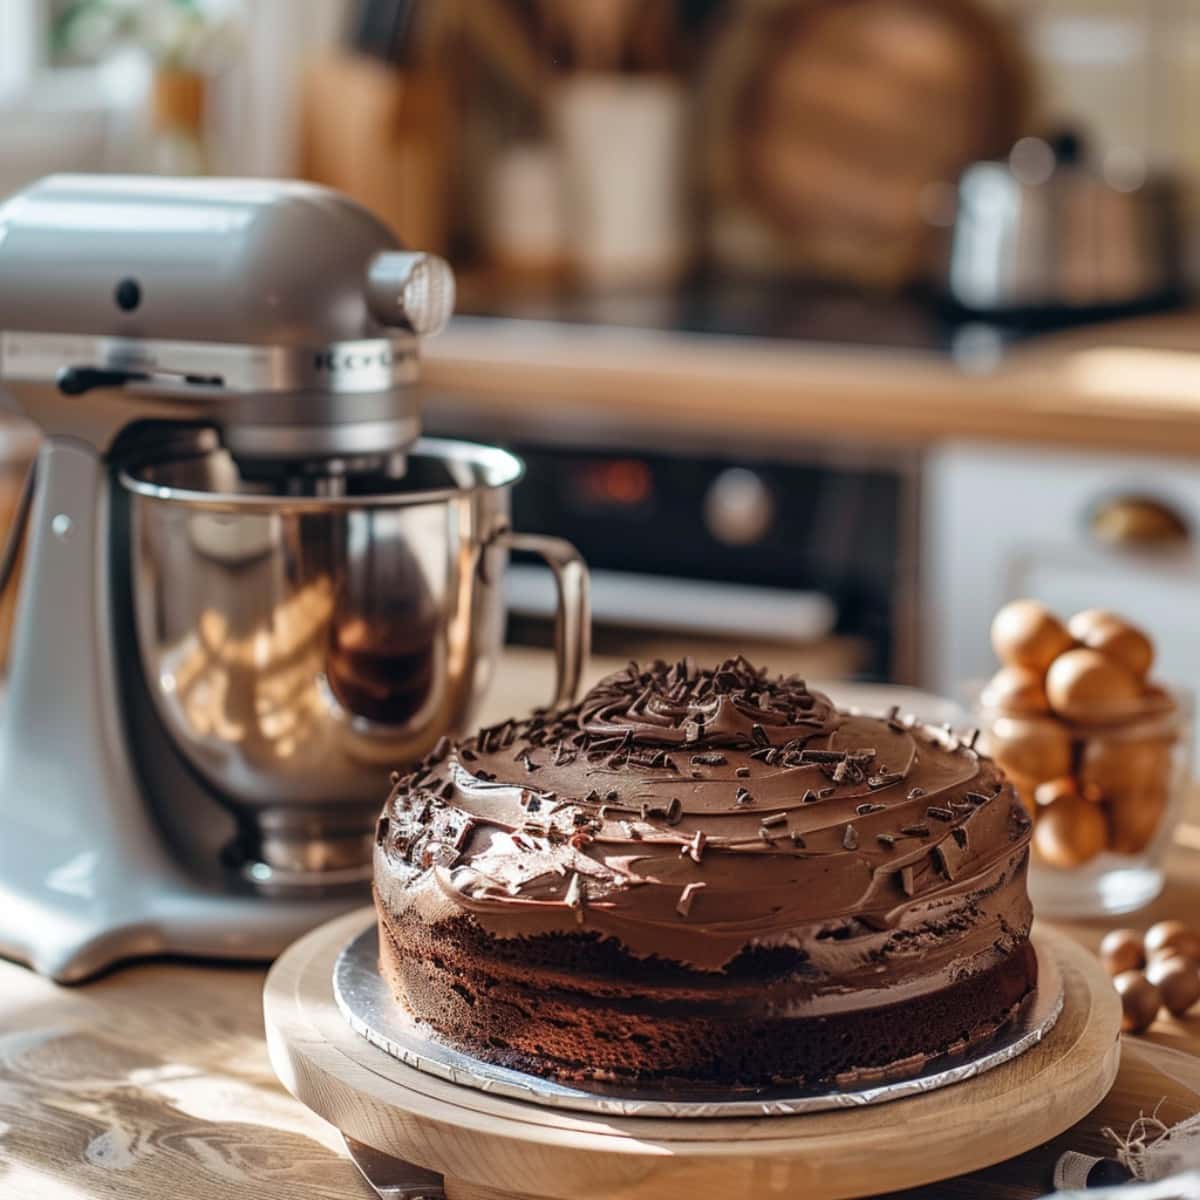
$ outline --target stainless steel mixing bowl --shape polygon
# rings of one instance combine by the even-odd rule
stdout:
[[[415,446],[402,479],[371,479],[359,496],[352,476],[341,495],[277,495],[271,485],[245,477],[222,449],[131,468],[120,479],[130,498],[133,603],[143,674],[159,716],[187,761],[235,809],[247,831],[243,851],[251,879],[278,883],[352,872],[369,861],[371,831],[386,790],[388,773],[426,754],[442,735],[464,730],[493,676],[504,627],[503,574],[512,548],[539,553],[554,572],[558,585],[557,678],[551,704],[574,698],[588,650],[589,621],[586,566],[572,546],[558,539],[513,533],[509,528],[510,490],[523,473],[520,460],[498,448],[426,439]]]

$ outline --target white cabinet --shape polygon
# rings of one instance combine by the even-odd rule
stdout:
[[[991,618],[999,604],[1020,594],[1044,600],[1065,616],[1084,607],[1112,607],[1143,625],[1154,637],[1160,651],[1155,673],[1169,682],[1200,686],[1200,565],[1193,540],[1200,535],[1200,462],[960,442],[951,442],[929,452],[923,477],[922,580],[923,683],[944,694],[955,695],[965,679],[985,676],[996,666],[987,637]],[[1193,536],[1170,552],[1106,548],[1090,532],[1096,510],[1120,497],[1137,495],[1160,501],[1189,525]]]

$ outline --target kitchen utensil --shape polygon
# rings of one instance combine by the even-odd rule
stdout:
[[[1171,179],[1130,176],[1112,182],[1087,162],[1079,138],[1067,133],[1051,142],[1029,137],[1017,143],[1006,161],[977,162],[966,169],[959,184],[957,213],[949,253],[946,283],[952,298],[973,312],[1023,314],[1080,310],[1120,311],[1169,303],[1180,295],[1182,285],[1177,193]]]
[[[380,1152],[368,1145],[343,1134],[343,1141],[350,1157],[366,1181],[382,1200],[444,1200],[445,1195],[442,1176],[408,1162]]]
[[[580,72],[560,82],[551,103],[567,201],[567,244],[573,265],[586,282],[607,286],[671,282],[684,269],[688,253],[688,229],[684,188],[684,154],[687,120],[687,96],[681,84],[666,76],[638,76],[609,72]]]
[[[417,352],[420,336],[440,329],[453,305],[453,275],[439,258],[402,251],[372,215],[331,190],[287,182],[53,176],[0,207],[0,386],[42,430],[4,720],[0,725],[0,950],[62,980],[77,980],[125,957],[163,952],[255,958],[273,955],[305,928],[361,899],[374,809],[386,790],[386,770],[422,753],[465,716],[487,682],[502,615],[497,582],[509,547],[551,550],[563,572],[570,618],[563,626],[559,696],[568,694],[587,638],[583,568],[564,545],[534,545],[507,531],[508,490],[521,473],[516,458],[480,447],[418,443]]]
[[[1119,1059],[1119,1002],[1097,960],[1060,934],[1034,933],[1039,956],[1054,955],[1066,985],[1063,1013],[1047,1038],[1017,1061],[940,1091],[878,1108],[763,1117],[666,1118],[577,1112],[502,1096],[417,1072],[356,1035],[333,1003],[333,964],[344,946],[375,918],[363,910],[315,930],[284,953],[271,969],[264,988],[264,1014],[272,1066],[294,1096],[353,1137],[367,1140],[379,1150],[445,1173],[449,1194],[570,1200],[581,1195],[620,1195],[628,1200],[701,1200],[772,1193],[826,1200],[902,1189],[979,1168],[1045,1142],[1091,1111],[1112,1085]]]
[[[119,480],[130,496],[130,574],[143,684],[166,731],[188,766],[244,820],[237,860],[254,883],[275,887],[329,882],[333,871],[368,878],[371,836],[387,772],[428,752],[444,732],[468,727],[477,702],[491,681],[504,630],[504,569],[510,548],[539,553],[554,571],[559,618],[559,673],[549,704],[570,700],[580,680],[586,611],[582,565],[570,546],[558,539],[516,535],[509,528],[509,491],[522,472],[519,460],[496,448],[428,440],[409,450],[404,476],[360,478],[342,495],[290,496],[243,474],[230,454],[218,451],[126,469]],[[180,830],[176,841],[193,849],[205,841],[202,830]]]

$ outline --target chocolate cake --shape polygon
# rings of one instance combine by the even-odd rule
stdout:
[[[847,1084],[900,1077],[994,1036],[1030,996],[1036,980],[1025,879],[1031,823],[999,769],[967,740],[903,717],[847,715],[796,677],[773,678],[739,658],[707,671],[685,662],[629,668],[602,681],[577,706],[486,729],[457,746],[444,742],[415,772],[397,780],[378,825],[375,876],[382,968],[399,1002],[435,1033],[477,1057],[530,1072],[572,1080],[687,1081],[735,1089],[770,1084]]]

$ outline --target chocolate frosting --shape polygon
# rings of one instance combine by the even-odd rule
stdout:
[[[496,938],[579,933],[615,938],[631,955],[675,961],[699,971],[718,972],[749,947],[787,946],[801,952],[822,977],[859,989],[903,987],[894,961],[917,955],[923,968],[953,973],[1026,937],[1030,916],[1023,876],[1031,823],[999,769],[975,749],[975,740],[892,713],[882,718],[845,713],[796,677],[772,678],[740,657],[709,671],[684,662],[628,668],[603,680],[577,706],[487,728],[455,747],[444,741],[415,772],[396,780],[377,830],[376,892],[391,912],[431,922],[468,914]]]

